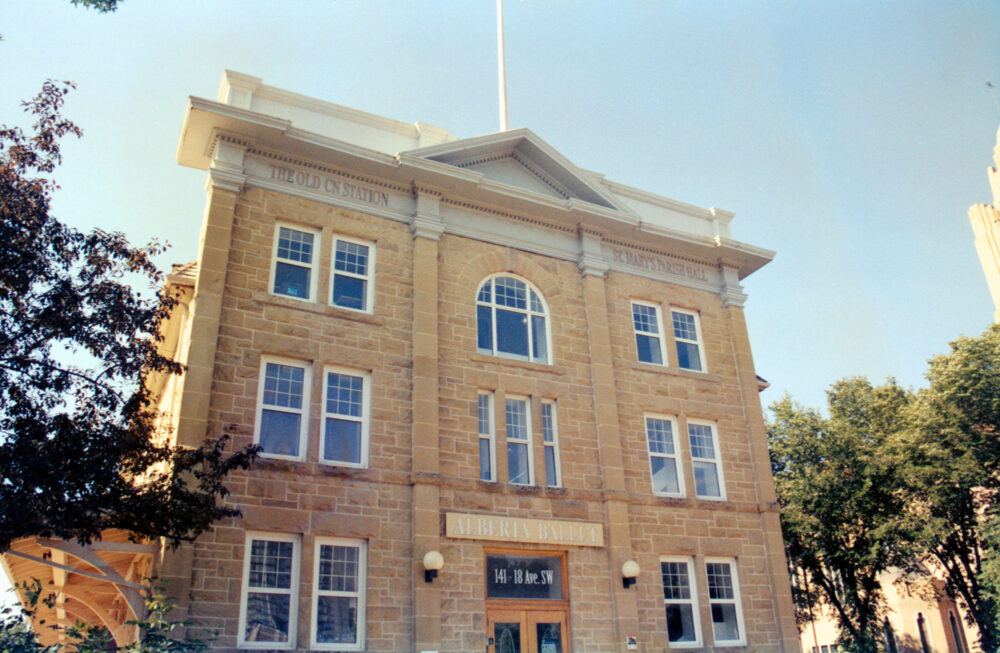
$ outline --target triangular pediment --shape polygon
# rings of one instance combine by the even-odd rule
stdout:
[[[608,193],[589,181],[579,169],[557,151],[529,130],[519,129],[480,137],[453,141],[408,152],[407,155],[425,159],[479,173],[486,179],[515,188],[564,200],[577,199],[613,209],[622,209]]]

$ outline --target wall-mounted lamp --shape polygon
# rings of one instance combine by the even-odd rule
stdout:
[[[436,550],[431,550],[426,553],[423,558],[423,565],[425,570],[424,574],[425,582],[430,583],[437,577],[439,570],[443,568],[444,563],[444,559],[441,553]]]
[[[623,586],[626,590],[635,584],[640,571],[639,565],[635,561],[630,559],[623,564],[621,569]]]

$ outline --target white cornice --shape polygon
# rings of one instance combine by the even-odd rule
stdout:
[[[290,121],[200,98],[190,98],[178,149],[178,162],[205,170],[210,164],[209,154],[214,135],[223,132],[252,143],[254,148],[272,152],[293,164],[300,160],[304,166],[326,166],[397,188],[431,187],[438,189],[445,201],[492,207],[506,213],[525,217],[529,221],[541,220],[575,231],[580,224],[605,231],[609,240],[646,243],[661,250],[711,265],[721,258],[733,259],[742,278],[764,265],[774,256],[774,252],[740,243],[721,236],[710,237],[665,227],[642,219],[624,205],[618,209],[575,198],[567,200],[488,179],[481,173],[426,158],[433,152],[486,153],[492,146],[501,149],[519,138],[531,138],[526,156],[541,165],[540,155],[548,158],[542,169],[549,173],[558,165],[580,183],[594,189],[598,175],[578,169],[527,130],[518,130],[413,150],[393,156],[294,127]],[[603,179],[599,185],[608,190],[709,221],[727,222],[733,214],[710,209],[702,209]],[[343,200],[333,203],[411,223],[414,213],[401,214],[398,209],[375,207]],[[254,185],[330,203],[330,198],[311,191],[254,178]],[[244,182],[235,171],[217,171],[212,183],[231,190]]]
[[[733,219],[734,214],[723,209],[713,208],[708,209],[689,204],[616,182],[604,179],[602,175],[603,184],[617,195],[634,199],[642,202],[687,215],[708,220],[718,220],[724,223],[729,223]]]

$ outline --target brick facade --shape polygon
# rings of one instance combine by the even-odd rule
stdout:
[[[238,649],[248,533],[291,535],[298,544],[296,649],[310,649],[316,538],[351,538],[366,546],[363,651],[487,651],[488,613],[499,605],[486,599],[485,551],[556,551],[566,556],[568,595],[567,652],[626,651],[626,636],[636,636],[638,651],[669,650],[659,559],[666,555],[692,560],[702,649],[713,650],[712,613],[705,576],[706,558],[730,559],[736,576],[745,650],[792,651],[797,642],[752,359],[735,280],[766,261],[733,260],[704,237],[693,255],[669,233],[620,230],[607,216],[612,209],[547,209],[542,196],[510,201],[427,181],[428,171],[408,180],[333,151],[285,152],[286,161],[383,189],[390,202],[412,202],[410,217],[382,206],[365,206],[254,179],[248,159],[276,152],[278,140],[263,147],[251,135],[225,140],[215,131],[207,210],[186,338],[189,368],[180,395],[179,441],[195,443],[206,435],[229,433],[236,447],[253,443],[258,419],[263,357],[294,361],[311,371],[305,415],[308,425],[302,461],[263,457],[227,483],[244,518],[221,523],[190,546],[166,556],[161,567],[191,618],[220,633],[215,648]],[[499,273],[532,283],[547,306],[551,362],[531,362],[477,352],[476,292],[483,280]],[[332,366],[370,374],[368,465],[362,468],[320,463],[324,416],[324,370]],[[446,512],[599,523],[606,537],[603,548],[448,538]],[[341,235],[374,244],[374,297],[371,313],[331,306],[332,242]],[[314,296],[305,301],[273,293],[275,239],[278,225],[317,231]],[[675,418],[684,498],[659,497],[652,492],[644,416],[652,414]],[[715,425],[725,500],[697,499],[687,434],[689,419]],[[533,485],[508,483],[504,398],[524,397],[531,418]],[[631,305],[635,299],[661,306],[667,364],[638,363]],[[670,327],[670,308],[691,310],[698,318],[707,372],[680,370]],[[706,268],[713,276],[701,283],[608,263],[609,246]],[[494,408],[496,482],[479,480],[478,393],[490,392]],[[557,417],[560,487],[546,487],[541,402],[553,400]],[[538,166],[564,188],[597,184],[588,174],[554,163],[552,154]],[[446,561],[436,580],[425,583],[421,559],[432,548]],[[622,588],[621,564],[631,558],[641,569],[636,585]],[[575,258],[552,253],[567,242],[580,250]]]

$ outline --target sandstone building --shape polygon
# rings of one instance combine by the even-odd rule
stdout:
[[[189,98],[177,154],[180,164],[207,171],[207,201],[197,262],[175,268],[169,284],[184,297],[167,328],[166,346],[188,366],[184,377],[164,380],[161,402],[183,444],[228,432],[237,446],[258,442],[264,453],[251,470],[231,477],[232,497],[245,516],[219,525],[193,544],[154,562],[191,618],[219,632],[216,648],[249,650],[566,652],[698,650],[795,651],[798,645],[755,373],[744,319],[741,280],[767,263],[774,253],[731,239],[729,212],[687,205],[583,171],[526,128],[462,140],[424,123],[405,124],[268,86],[253,77],[226,71],[217,100]]]
[[[1000,171],[1000,130],[997,131],[997,143],[994,149],[994,165],[988,169],[987,173],[993,196],[993,204],[976,204],[970,207],[968,215],[975,235],[975,243],[978,255],[986,277],[995,308],[994,321],[1000,323]]]

